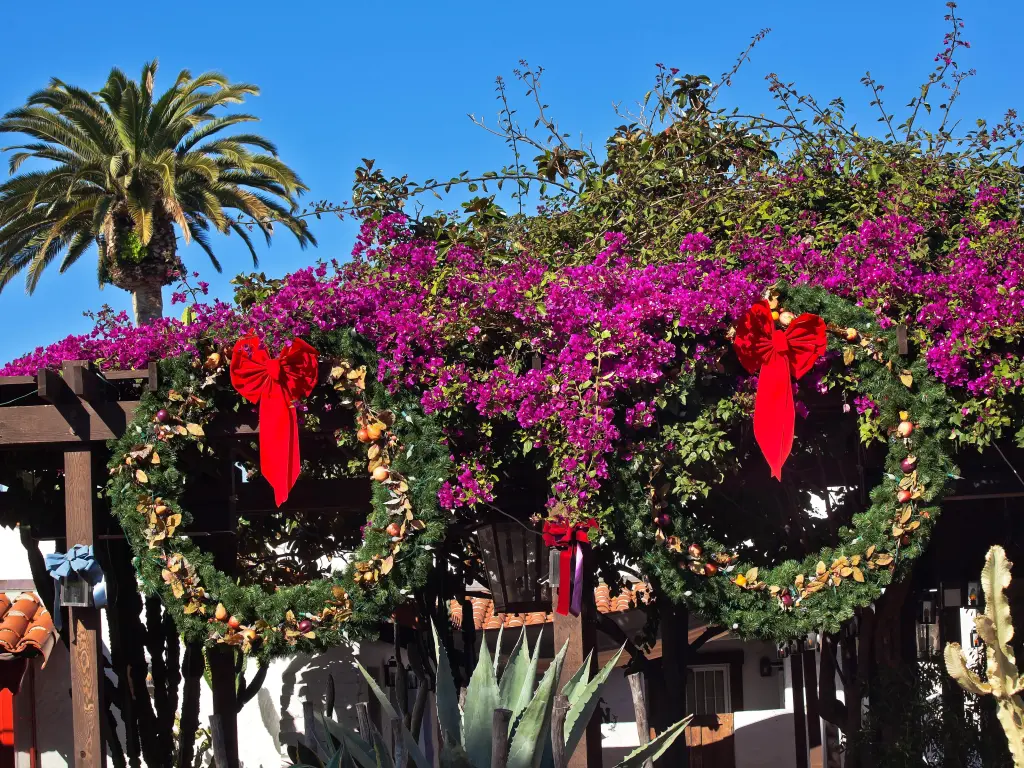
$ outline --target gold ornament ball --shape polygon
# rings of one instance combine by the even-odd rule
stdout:
[[[784,327],[788,327],[792,322],[795,318],[792,312],[787,310],[779,313],[779,319],[780,324]]]
[[[856,341],[859,335],[857,329],[852,327],[846,328],[846,339],[849,341]]]
[[[374,469],[372,475],[373,479],[379,482],[384,482],[389,478],[390,474],[387,468],[382,466],[378,466],[378,467]]]
[[[914,430],[914,425],[912,422],[904,420],[899,423],[897,427],[897,433],[900,438],[909,438]]]

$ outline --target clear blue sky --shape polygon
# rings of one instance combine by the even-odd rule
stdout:
[[[773,109],[763,76],[772,71],[822,100],[841,95],[865,131],[875,126],[861,78],[867,69],[885,84],[890,107],[907,103],[929,71],[945,30],[941,0],[867,0],[855,5],[814,0],[643,3],[589,2],[448,3],[424,2],[359,3],[249,0],[243,8],[215,3],[151,4],[110,0],[95,4],[60,0],[46,4],[7,2],[0,18],[7,33],[0,48],[0,111],[11,109],[54,76],[96,90],[115,64],[135,77],[146,59],[159,58],[158,89],[168,86],[179,69],[222,71],[234,80],[258,83],[264,92],[245,106],[263,119],[257,129],[279,144],[281,155],[311,186],[310,199],[347,200],[354,168],[362,157],[375,158],[386,172],[407,173],[416,180],[495,168],[511,159],[502,143],[469,123],[467,111],[493,118],[497,111],[492,89],[495,75],[509,75],[521,57],[546,68],[546,99],[565,129],[582,133],[598,147],[617,122],[611,104],[638,99],[651,84],[656,62],[717,77],[762,26],[773,29],[724,98],[751,113]],[[53,266],[32,297],[17,280],[0,295],[0,362],[92,325],[82,314],[105,303],[128,309],[129,297],[115,288],[97,289],[94,250],[63,276]],[[960,104],[960,113],[970,124],[979,115],[995,121],[1007,106],[1020,106],[1024,66],[1018,51],[1024,4],[1018,0],[961,3],[972,48],[960,56],[961,65],[978,69]],[[354,225],[326,218],[313,226],[321,247],[303,252],[286,233],[260,255],[266,273],[277,276],[320,258],[345,258],[350,252]],[[217,296],[230,297],[230,276],[252,265],[236,237],[214,241],[225,272],[217,276],[197,245],[181,249],[187,268],[199,270]]]

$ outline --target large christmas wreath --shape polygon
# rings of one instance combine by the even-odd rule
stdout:
[[[727,430],[749,423],[751,390],[766,383],[747,380],[746,385],[717,387],[722,372],[707,371],[694,415],[679,427],[660,430],[659,439],[645,445],[646,454],[665,457],[653,464],[635,459],[620,464],[609,493],[620,512],[613,531],[669,599],[687,604],[703,618],[744,635],[788,639],[814,631],[835,631],[861,607],[876,599],[884,587],[906,571],[907,564],[924,550],[940,509],[937,504],[954,469],[941,444],[949,407],[943,387],[928,373],[923,359],[908,362],[900,353],[897,329],[880,329],[871,313],[820,289],[780,286],[766,309],[777,334],[797,325],[800,313],[821,317],[827,327],[827,350],[815,367],[814,384],[797,390],[806,415],[819,416],[815,429],[842,421],[841,414],[854,402],[860,412],[860,441],[885,443],[886,453],[880,481],[870,492],[870,505],[839,530],[836,542],[798,559],[779,560],[776,553],[762,551],[739,530],[726,542],[720,527],[701,510],[715,494],[717,484],[768,473],[760,454],[740,467]],[[677,444],[695,435],[700,437],[693,452],[680,451]]]
[[[199,527],[182,500],[190,486],[196,462],[215,464],[221,444],[209,436],[218,429],[218,420],[247,406],[228,380],[230,349],[207,342],[205,355],[187,355],[161,361],[161,389],[144,397],[123,437],[114,442],[108,489],[113,509],[133,549],[139,577],[147,593],[158,592],[186,639],[229,644],[266,656],[329,647],[368,635],[413,591],[421,587],[433,563],[432,546],[444,536],[447,520],[437,501],[438,488],[448,474],[449,457],[434,419],[423,414],[416,398],[390,393],[372,377],[375,356],[349,332],[341,330],[313,335],[310,340],[320,352],[322,374],[304,403],[285,404],[304,410],[304,429],[319,429],[321,420],[343,408],[352,409],[351,421],[336,432],[337,443],[348,451],[355,474],[374,479],[374,489],[369,516],[361,530],[363,539],[346,570],[306,583],[277,587],[243,582],[242,575],[230,575],[215,567],[213,554],[200,547],[187,531]],[[284,356],[305,342],[289,340],[280,346]],[[184,453],[191,452],[192,468],[184,468]],[[350,467],[336,465],[329,471],[344,474]]]

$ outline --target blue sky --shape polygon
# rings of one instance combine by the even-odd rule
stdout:
[[[136,77],[144,61],[159,58],[158,90],[168,85],[180,69],[224,71],[231,79],[257,83],[264,92],[245,107],[263,119],[257,129],[277,143],[282,156],[311,187],[310,199],[347,200],[354,167],[367,156],[386,172],[422,179],[497,168],[512,159],[502,142],[470,124],[468,111],[492,120],[497,111],[493,89],[495,75],[509,76],[520,58],[545,67],[545,100],[563,127],[600,145],[618,121],[611,105],[632,103],[651,85],[656,62],[718,77],[760,28],[773,28],[723,98],[751,113],[774,109],[763,77],[771,71],[824,101],[841,95],[865,132],[876,127],[867,92],[859,81],[868,69],[885,87],[890,107],[906,104],[929,73],[945,29],[941,0],[866,0],[858,4],[748,0],[632,4],[619,1],[486,3],[392,2],[388,4],[249,0],[242,13],[217,6],[141,4],[115,0],[94,4],[59,0],[44,5],[8,3],[2,17],[7,34],[0,49],[0,111],[11,109],[54,76],[94,90],[114,65]],[[96,253],[92,250],[67,274],[47,273],[32,297],[15,280],[0,296],[0,362],[92,325],[82,314],[105,304],[128,309],[129,296],[109,286],[101,292],[96,285]],[[959,57],[962,66],[978,70],[958,108],[967,125],[980,115],[995,121],[1008,106],[1020,106],[1022,73],[1018,36],[1024,25],[1024,5],[1017,0],[990,0],[984,3],[961,3],[972,48]],[[350,250],[355,225],[327,218],[313,224],[320,248],[303,251],[284,233],[268,248],[261,246],[261,268],[271,275],[283,274],[319,258],[345,258]],[[230,297],[229,277],[252,266],[237,236],[214,242],[225,272],[218,276],[196,245],[181,250],[187,268],[199,271],[217,296]]]

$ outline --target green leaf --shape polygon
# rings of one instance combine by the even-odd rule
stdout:
[[[538,634],[533,653],[530,659],[528,668],[524,676],[525,681],[519,691],[518,697],[513,706],[508,707],[512,712],[510,723],[514,725],[528,705],[533,696],[534,687],[539,659],[541,643],[543,636],[543,632]]]
[[[572,702],[565,721],[566,754],[572,754],[575,750],[577,744],[582,737],[599,700],[597,693],[607,680],[611,672],[615,667],[623,651],[624,645],[617,652],[592,680],[574,690],[575,702]]]
[[[568,644],[565,643],[545,673],[534,695],[516,726],[509,752],[508,768],[538,768],[544,755],[545,747],[550,740],[550,723],[555,687],[559,678]]]
[[[590,679],[589,674],[592,656],[592,651],[588,655],[583,665],[581,665],[566,683],[561,692],[568,698],[571,707],[575,702],[578,687],[582,692],[581,681],[584,687]]]
[[[396,719],[401,722],[402,719],[393,707],[387,695],[383,693],[371,675],[357,661],[357,666],[367,682],[368,686],[380,703],[381,710],[384,715],[383,722],[389,722]],[[412,735],[405,726],[401,724],[400,728],[406,751],[419,768],[434,768],[426,759]],[[378,745],[378,755],[381,750]]]
[[[683,734],[693,716],[684,719],[671,726],[646,745],[639,748],[626,757],[623,761],[617,764],[614,768],[640,768],[647,759],[656,760],[672,745],[679,736]]]
[[[512,651],[507,664],[501,676],[499,684],[499,707],[513,711],[513,717],[510,723],[510,731],[514,723],[516,714],[515,709],[521,698],[524,689],[528,689],[532,694],[535,670],[531,672],[529,647],[524,628]]]
[[[317,716],[327,732],[331,735],[341,740],[344,749],[338,749],[338,754],[344,751],[350,755],[361,768],[376,768],[377,763],[373,746],[362,739],[360,735],[350,728],[318,713]]]
[[[466,695],[463,713],[463,729],[462,742],[471,763],[476,766],[490,766],[491,759],[493,711],[498,707],[499,696],[497,683],[487,643],[483,641],[481,645],[478,661],[470,680]]]
[[[458,695],[444,645],[440,641],[436,627],[432,621],[432,629],[437,661],[436,684],[435,695],[438,723],[446,743],[452,740],[457,744],[461,743],[461,719],[458,700]]]

